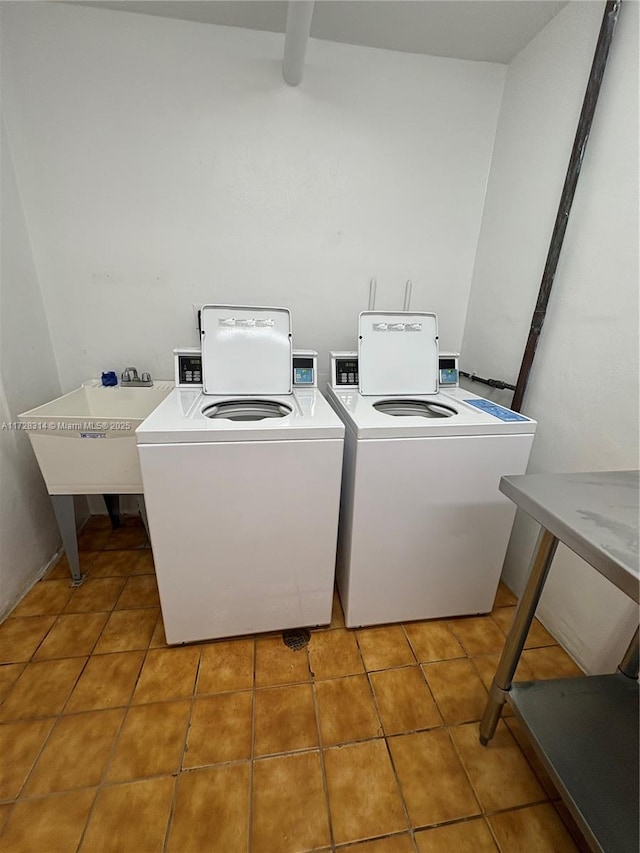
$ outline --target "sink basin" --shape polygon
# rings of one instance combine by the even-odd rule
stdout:
[[[20,415],[18,419],[27,431],[50,495],[73,494],[142,494],[143,490],[136,443],[135,430],[175,386],[172,381],[155,381],[152,387],[135,388],[118,386],[104,388],[99,380],[90,380],[74,391]]]

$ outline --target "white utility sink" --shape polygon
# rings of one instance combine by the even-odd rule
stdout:
[[[90,380],[74,391],[18,416],[25,426],[50,495],[97,494],[142,494],[143,490],[136,443],[135,430],[175,386],[172,381],[155,381],[152,387],[104,387],[99,380]]]

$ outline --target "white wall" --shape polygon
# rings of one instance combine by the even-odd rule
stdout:
[[[60,539],[49,499],[26,433],[9,429],[19,413],[59,395],[60,387],[38,281],[9,147],[3,127],[0,143],[2,190],[0,197],[0,218],[2,225],[0,237],[0,621],[16,603],[42,572],[59,546]]]
[[[443,347],[460,347],[492,147],[505,71],[505,66],[414,55],[311,40],[303,85],[294,89],[285,85],[280,74],[284,36],[61,4],[3,3],[3,97],[64,391],[107,368],[119,370],[132,363],[156,376],[172,377],[172,347],[197,343],[191,303],[210,301],[286,305],[293,310],[294,346],[320,349],[323,370],[327,370],[326,350],[354,345],[358,312],[366,308],[369,277],[378,276],[378,307],[401,308],[406,278],[414,279],[413,307],[437,311]]]
[[[523,409],[539,423],[529,468],[531,472],[638,468],[638,3],[623,3],[549,306]],[[603,12],[601,2],[572,2],[512,61],[507,74],[477,254],[462,353],[463,369],[515,383],[535,301]],[[616,665],[637,624],[637,607],[567,549],[560,547],[539,609],[544,621],[588,671],[608,671]],[[504,580],[519,593],[538,527],[519,512],[505,562]],[[492,394],[508,404],[511,394]]]

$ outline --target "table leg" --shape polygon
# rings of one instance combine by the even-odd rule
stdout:
[[[627,650],[618,668],[621,673],[627,677],[634,680],[638,679],[640,665],[639,629],[636,629],[635,633]]]
[[[137,500],[138,506],[143,522],[147,535],[150,538],[148,520],[145,501],[143,495],[137,495]]]
[[[516,669],[558,544],[558,539],[543,527],[539,535],[531,562],[526,586],[517,608],[491,687],[488,700],[480,726],[480,742],[485,746],[493,736]]]
[[[110,520],[113,531],[121,526],[120,511],[120,504],[119,495],[115,494],[104,494],[103,498]]]
[[[76,524],[73,495],[50,495],[63,543],[64,548],[71,571],[73,585],[81,585],[83,578],[80,568],[78,548]]]

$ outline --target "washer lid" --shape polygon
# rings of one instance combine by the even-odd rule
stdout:
[[[437,318],[435,314],[423,312],[388,312],[366,311],[359,315],[358,363],[359,367],[359,390],[362,395],[411,394],[435,394],[438,390],[438,345]]]
[[[203,393],[210,395],[279,395],[292,393],[292,350],[291,317],[289,309],[278,308],[220,305],[204,305],[201,310],[201,330],[203,385]]]

